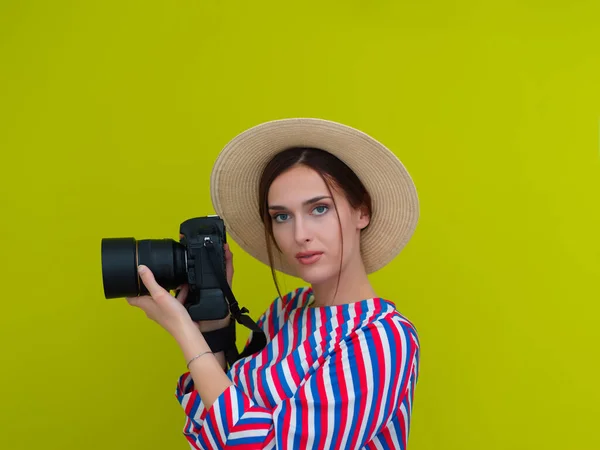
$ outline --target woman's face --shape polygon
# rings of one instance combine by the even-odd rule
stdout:
[[[341,242],[340,233],[340,221],[343,235],[344,251],[341,271],[351,262],[360,257],[360,230],[368,224],[369,218],[351,207],[343,194],[332,188],[339,215],[339,223],[335,207],[325,183],[318,173],[312,169],[303,165],[297,165],[277,177],[270,187],[268,194],[268,204],[274,238],[282,251],[286,262],[296,269],[295,273],[305,281],[312,284],[322,283],[332,278],[337,279],[340,263]]]

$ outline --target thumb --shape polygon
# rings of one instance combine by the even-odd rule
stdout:
[[[151,296],[156,299],[156,296],[161,294],[166,293],[166,290],[159,285],[156,281],[154,275],[148,267],[144,265],[138,265],[138,271],[139,275],[144,285],[148,290]]]

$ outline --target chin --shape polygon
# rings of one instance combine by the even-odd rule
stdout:
[[[333,272],[330,268],[324,267],[318,267],[318,265],[314,267],[309,267],[301,266],[297,268],[298,277],[302,279],[303,281],[312,285],[316,285],[321,284],[335,276],[337,277],[337,271]]]

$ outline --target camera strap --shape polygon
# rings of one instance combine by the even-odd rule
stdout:
[[[205,238],[204,245],[208,252],[213,269],[216,276],[228,302],[231,314],[237,322],[243,325],[252,331],[252,338],[249,344],[244,351],[240,354],[237,349],[235,339],[235,324],[232,320],[230,327],[223,329],[223,335],[229,335],[227,347],[221,347],[225,351],[226,359],[230,366],[239,359],[255,353],[263,349],[266,344],[266,337],[262,329],[246,314],[250,311],[244,307],[240,307],[232,291],[226,278],[226,274],[217,256],[214,244],[210,238]],[[220,330],[215,330],[211,336],[217,336]]]

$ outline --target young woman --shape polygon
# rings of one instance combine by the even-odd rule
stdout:
[[[247,252],[270,267],[279,294],[257,321],[266,338],[266,345],[254,353],[240,358],[228,368],[222,353],[213,353],[202,334],[227,325],[228,320],[195,324],[182,305],[187,291],[185,286],[176,298],[157,284],[149,268],[141,267],[140,276],[151,295],[127,299],[132,305],[142,308],[150,318],[166,329],[179,344],[190,370],[181,376],[175,393],[186,415],[184,434],[194,449],[364,449],[406,449],[414,395],[419,369],[419,342],[416,329],[395,307],[392,302],[378,296],[367,275],[383,267],[402,250],[416,227],[419,207],[416,191],[408,172],[391,151],[362,132],[337,123],[315,119],[288,119],[264,123],[237,136],[226,146],[215,163],[211,180],[211,194],[216,213],[224,219],[228,234]],[[308,285],[281,296],[275,275],[275,270],[301,278]],[[232,254],[226,246],[227,279],[231,286],[233,274]]]

